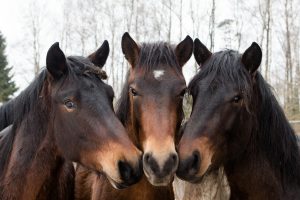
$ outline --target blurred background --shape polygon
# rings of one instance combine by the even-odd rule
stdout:
[[[58,41],[62,50],[68,55],[80,55],[87,56],[99,47],[105,39],[109,41],[111,51],[105,69],[109,77],[108,83],[112,85],[118,98],[128,69],[128,65],[121,51],[121,38],[124,32],[128,31],[137,42],[145,42],[164,41],[176,44],[189,35],[193,38],[197,37],[213,52],[228,48],[242,52],[255,40],[263,49],[263,59],[260,71],[273,88],[291,123],[300,131],[300,108],[299,104],[300,84],[300,0],[256,0],[250,1],[240,0],[105,0],[10,0],[0,0],[0,102],[4,102],[14,97],[27,86],[45,65],[45,56],[48,49],[54,42]],[[184,68],[184,74],[188,82],[199,69],[192,57]]]

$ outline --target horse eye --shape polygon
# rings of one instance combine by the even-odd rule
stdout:
[[[75,107],[75,103],[70,100],[66,100],[64,103],[67,108],[70,109],[74,109]]]
[[[137,96],[138,94],[136,90],[132,88],[130,88],[130,93],[131,91],[132,96]]]
[[[234,104],[235,103],[239,103],[239,101],[243,98],[239,95],[236,95],[233,99]]]

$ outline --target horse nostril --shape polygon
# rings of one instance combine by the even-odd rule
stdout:
[[[156,173],[160,171],[158,164],[154,157],[153,157],[151,153],[146,153],[145,155],[144,153],[143,162],[145,166],[150,168],[153,173]]]
[[[174,164],[175,163],[178,161],[178,157],[177,154],[173,154],[172,156],[171,154],[171,158]]]
[[[163,168],[163,172],[166,174],[168,174],[172,172],[177,168],[178,160],[178,155],[176,154],[171,154],[165,163]]]
[[[177,176],[183,178],[193,177],[198,171],[200,166],[201,160],[200,154],[198,151],[194,151],[192,155],[186,159],[182,160],[180,160],[179,166],[177,172]]]
[[[142,177],[143,173],[142,168],[142,163],[140,159],[138,163],[135,167],[134,167],[129,164],[128,162],[124,161],[119,161],[118,163],[119,171],[121,179],[124,182],[121,184],[128,186],[129,186],[139,181]]]
[[[198,151],[194,151],[192,157],[192,158],[190,162],[189,168],[195,170],[197,170],[199,168],[200,164],[200,155]]]
[[[144,160],[146,164],[147,162],[147,165],[150,161],[150,156],[151,158],[150,153],[146,153],[144,156]]]
[[[118,165],[121,178],[124,182],[130,182],[131,179],[134,173],[134,171],[130,165],[126,162],[122,161],[119,161]]]

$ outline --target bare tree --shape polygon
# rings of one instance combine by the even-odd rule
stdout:
[[[271,23],[272,9],[271,0],[266,0],[266,33],[266,37],[265,54],[265,77],[268,82],[269,78],[269,75],[270,61],[269,62],[271,55],[270,57],[271,50],[270,52],[271,38]]]
[[[135,17],[135,37],[138,41],[139,39],[139,22],[138,24],[139,20],[138,22],[139,16],[139,3],[141,2],[137,1],[136,0],[135,9],[136,7],[135,14],[136,12]]]
[[[262,48],[263,52],[263,62],[262,60],[263,66],[259,69],[263,74],[264,76],[267,81],[271,81],[270,77],[271,65],[272,49],[271,51],[272,39],[272,17],[273,3],[271,3],[275,1],[269,0],[257,0],[255,3],[256,6],[251,6],[245,10],[249,10],[251,14],[251,18],[253,18],[256,23],[255,27],[256,26],[258,25],[260,27],[260,31],[258,36],[259,38],[259,43]]]
[[[212,0],[212,6],[210,15],[209,26],[209,30],[210,46],[210,51],[214,51],[214,47],[215,33],[215,17],[216,5],[215,0]]]
[[[172,7],[173,9],[172,4],[173,6],[172,1],[174,0],[169,0],[168,2],[169,12],[169,16],[168,31],[168,42],[172,41],[171,40],[172,25]]]
[[[232,39],[232,25],[234,21],[231,19],[226,19],[222,21],[218,24],[218,28],[222,29],[223,31],[223,38],[225,43],[225,47],[230,49],[231,47],[232,41],[231,43]]]
[[[243,12],[241,4],[243,3],[243,1],[235,0],[234,0],[234,4],[233,2],[234,8],[234,12],[235,30],[235,35],[234,35],[236,39],[236,48],[239,52],[241,45],[242,40],[242,36],[243,22],[244,24],[243,18],[243,14],[240,12]]]
[[[32,51],[33,67],[34,74],[36,77],[39,73],[40,69],[40,64],[41,44],[41,39],[42,22],[41,9],[37,2],[34,1],[29,4],[29,8],[28,10],[29,12],[27,17],[27,21],[30,37],[30,46],[32,47]]]
[[[179,35],[179,40],[183,39],[182,38],[182,34],[183,24],[182,23],[183,19],[182,14],[183,4],[183,0],[179,0],[181,1],[178,3],[180,3],[179,8],[180,6],[179,15],[179,26],[180,30]]]
[[[285,96],[285,104],[284,106],[287,113],[290,118],[294,118],[295,116],[299,115],[299,89],[297,86],[297,77],[298,79],[297,73],[299,73],[298,55],[297,54],[299,46],[298,42],[299,38],[299,27],[297,27],[296,21],[298,22],[297,12],[293,9],[296,7],[294,0],[284,0],[284,32],[283,30],[284,36],[284,43],[283,47],[285,64],[285,81],[286,85]]]
[[[68,0],[65,0],[63,6],[63,21],[61,35],[61,39],[60,39],[62,43],[62,47],[65,52],[67,52],[70,47],[71,49],[72,33],[72,28],[71,13],[71,9],[70,9],[72,6],[72,1]]]

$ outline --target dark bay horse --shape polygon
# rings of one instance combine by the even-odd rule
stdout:
[[[20,199],[28,200],[33,199],[74,199],[74,182],[72,161],[77,162],[91,169],[104,174],[115,187],[122,188],[134,183],[141,177],[140,157],[141,153],[130,140],[125,129],[114,113],[112,103],[114,94],[112,88],[101,80],[106,74],[100,69],[105,63],[109,53],[109,46],[106,40],[101,47],[87,58],[76,56],[66,57],[59,47],[58,43],[53,44],[48,51],[46,61],[46,68],[40,74],[17,98],[5,105],[5,114],[0,113],[1,117],[13,113],[9,118],[0,120],[4,124],[14,124],[5,130],[0,141],[0,194],[1,200]]]
[[[177,173],[180,178],[192,182],[201,181],[202,177],[223,166],[228,179],[231,192],[231,199],[272,200],[280,199],[293,200],[300,199],[300,155],[295,134],[288,121],[282,109],[274,96],[272,91],[257,69],[261,63],[262,51],[255,42],[242,54],[232,50],[226,50],[212,54],[197,38],[194,43],[194,55],[201,68],[200,72],[193,78],[188,87],[193,98],[193,110],[189,121],[188,121],[179,145],[179,152],[180,162]]]
[[[183,117],[182,103],[186,88],[186,84],[182,72],[182,68],[192,55],[193,45],[192,39],[188,36],[181,42],[177,46],[173,46],[166,43],[146,43],[139,45],[132,39],[128,33],[125,33],[122,38],[122,50],[130,66],[126,82],[122,91],[121,97],[118,103],[117,111],[117,115],[127,130],[131,139],[137,147],[143,151],[143,167],[145,175],[140,182],[130,187],[123,190],[116,190],[109,185],[105,178],[91,174],[82,169],[76,175],[80,174],[81,178],[75,181],[80,183],[78,187],[83,185],[84,181],[89,181],[87,191],[92,192],[92,197],[84,197],[87,198],[106,200],[159,200],[157,199],[169,200],[174,199],[173,189],[171,183],[178,164],[178,158],[175,146],[175,142]],[[82,196],[77,199],[85,199]]]

